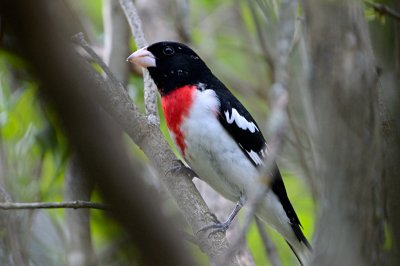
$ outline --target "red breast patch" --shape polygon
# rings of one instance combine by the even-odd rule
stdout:
[[[174,133],[175,137],[175,142],[180,149],[183,156],[185,156],[185,150],[186,146],[184,141],[185,137],[181,130],[181,125],[184,119],[188,114],[193,101],[194,93],[196,91],[196,87],[193,85],[187,85],[174,90],[166,95],[163,96],[161,100],[165,118],[168,127],[170,131]]]

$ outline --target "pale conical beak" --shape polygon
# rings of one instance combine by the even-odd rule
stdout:
[[[151,52],[147,50],[147,46],[136,51],[130,55],[127,59],[127,61],[134,63],[144,68],[152,67],[156,67],[156,62],[155,57]]]

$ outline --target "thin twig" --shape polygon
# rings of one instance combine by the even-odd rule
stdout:
[[[124,12],[130,26],[137,48],[141,48],[147,46],[148,44],[145,38],[142,30],[141,21],[137,11],[132,0],[119,0],[120,4]],[[144,90],[144,97],[146,113],[150,122],[158,125],[160,124],[158,112],[157,99],[157,89],[147,70],[143,68]]]
[[[86,51],[89,56],[88,61],[96,63],[101,67],[113,86],[114,86],[118,87],[119,91],[124,93],[125,94],[126,94],[126,90],[121,82],[119,82],[109,68],[104,62],[101,57],[97,54],[87,42],[84,37],[82,33],[78,33],[72,37],[73,42],[77,45],[81,47]],[[130,105],[132,106],[135,113],[135,117],[144,117],[138,110],[136,105]],[[101,79],[103,78],[99,74],[97,78]]]
[[[260,177],[260,184],[264,184],[255,189],[254,193],[250,195],[246,203],[247,209],[241,233],[236,236],[232,243],[231,247],[222,260],[220,260],[220,265],[223,265],[223,261],[228,258],[234,255],[239,248],[244,244],[245,236],[249,229],[251,223],[255,217],[258,208],[260,204],[264,198],[269,189],[269,185],[272,180],[271,179],[270,174],[265,174]],[[277,155],[280,150],[282,145],[283,133],[281,134],[277,134],[270,143],[268,151],[268,156],[264,162],[262,173],[271,173],[275,165],[275,160]]]
[[[247,211],[244,221],[242,233],[238,235],[231,245],[231,249],[226,254],[225,259],[233,255],[236,251],[244,242],[246,234],[255,216],[258,207],[265,197],[269,189],[269,184],[274,180],[271,180],[271,174],[275,166],[275,160],[282,147],[283,142],[286,132],[288,121],[287,109],[288,103],[287,80],[288,76],[287,71],[287,67],[288,57],[290,53],[291,46],[290,44],[294,34],[295,5],[296,1],[290,0],[282,0],[280,3],[280,14],[276,26],[280,32],[279,38],[276,42],[272,64],[274,73],[273,78],[274,83],[271,88],[271,95],[270,100],[271,112],[267,122],[270,141],[268,144],[268,151],[261,170],[260,183],[265,185],[259,187],[253,194],[249,195],[247,203]],[[250,7],[253,4],[249,3]]]
[[[81,32],[73,36],[72,39],[75,43],[81,46],[96,63],[100,66],[107,76],[113,83],[122,85],[113,74],[104,62],[100,57],[91,47],[84,38],[84,34]]]
[[[303,28],[303,23],[304,19],[301,17],[297,17],[296,20],[294,28],[294,33],[291,42],[289,51],[289,55],[293,52],[300,42],[303,35],[303,31],[302,26]]]
[[[132,0],[119,0],[120,4],[122,8],[130,26],[133,37],[136,44],[137,48],[141,48],[147,46],[148,44],[144,36],[144,33],[142,29],[142,24],[136,8]]]
[[[36,202],[24,203],[12,202],[0,203],[0,210],[10,210],[33,209],[45,209],[66,208],[78,209],[81,208],[86,208],[102,210],[109,210],[109,207],[103,204],[99,203],[83,201],[69,201],[67,202]]]
[[[386,5],[378,3],[375,3],[371,1],[366,0],[365,3],[371,7],[377,12],[381,14],[385,14],[394,18],[398,20],[400,20],[400,13],[395,10],[391,8]]]
[[[282,263],[278,255],[278,253],[275,245],[272,240],[268,236],[264,227],[264,223],[258,218],[256,217],[255,221],[262,240],[265,248],[265,253],[267,254],[268,258],[270,261],[272,266],[280,266],[283,264]]]
[[[275,55],[273,50],[269,45],[269,44],[265,39],[263,31],[259,20],[257,14],[254,4],[254,1],[250,0],[248,0],[248,5],[252,14],[254,23],[255,24],[258,40],[259,43],[263,53],[263,58],[272,69],[274,66],[274,59]]]
[[[311,184],[311,190],[313,194],[313,198],[318,199],[318,194],[317,196],[318,191],[322,190],[315,187],[319,183],[314,179],[316,179],[314,175],[311,171],[310,166],[307,160],[306,159],[305,152],[306,148],[305,148],[307,144],[311,146],[311,142],[310,139],[306,138],[306,144],[304,144],[302,139],[300,135],[299,129],[298,127],[293,120],[293,116],[288,108],[288,119],[293,135],[295,139],[295,143],[298,143],[294,147],[298,155],[299,161],[300,164],[305,173],[305,177],[306,176],[313,181],[309,183]]]
[[[268,148],[268,155],[264,161],[261,171],[260,182],[261,186],[254,190],[253,194],[250,195],[246,203],[247,211],[244,220],[242,231],[232,242],[231,248],[229,250],[225,255],[223,260],[219,260],[222,266],[224,260],[234,255],[236,252],[244,242],[246,233],[247,233],[251,223],[255,216],[258,208],[260,204],[265,197],[266,193],[268,192],[270,183],[272,182],[270,173],[272,173],[275,166],[275,160],[281,148],[286,130],[286,124],[287,122],[285,118],[288,98],[286,90],[282,88],[280,90],[280,95],[272,97],[277,101],[272,104],[272,113],[269,122],[270,127],[275,130],[269,143]],[[276,125],[272,125],[270,124],[276,123]],[[273,88],[274,91],[278,90]],[[278,86],[276,83],[274,86]]]

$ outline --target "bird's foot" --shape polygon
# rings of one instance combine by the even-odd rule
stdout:
[[[239,199],[234,209],[229,216],[226,222],[222,223],[221,223],[213,213],[207,212],[207,214],[211,215],[212,219],[213,219],[214,223],[210,225],[208,225],[200,229],[197,233],[203,232],[212,229],[212,230],[209,235],[209,236],[216,233],[221,232],[225,233],[229,228],[234,219],[242,207],[243,206],[242,199]]]
[[[224,222],[226,223],[216,223],[208,225],[200,229],[197,233],[198,234],[202,232],[208,231],[211,230],[208,236],[208,237],[212,236],[212,235],[220,232],[224,233],[229,229],[230,223]]]
[[[211,230],[207,237],[209,237],[212,235],[220,232],[225,233],[229,228],[232,222],[233,221],[227,220],[226,222],[222,223],[220,222],[214,213],[208,212],[206,213],[208,214],[212,217],[213,223],[206,226],[200,229],[196,234],[197,236],[197,234]]]
[[[177,159],[173,161],[173,165],[170,169],[166,171],[165,175],[171,174],[175,174],[178,172],[180,172],[187,176],[188,178],[193,179],[196,175],[193,170],[185,165],[182,161]]]

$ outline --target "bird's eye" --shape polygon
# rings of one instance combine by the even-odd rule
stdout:
[[[163,53],[166,55],[171,55],[175,53],[173,52],[175,52],[173,48],[169,46],[168,46],[163,49]]]

